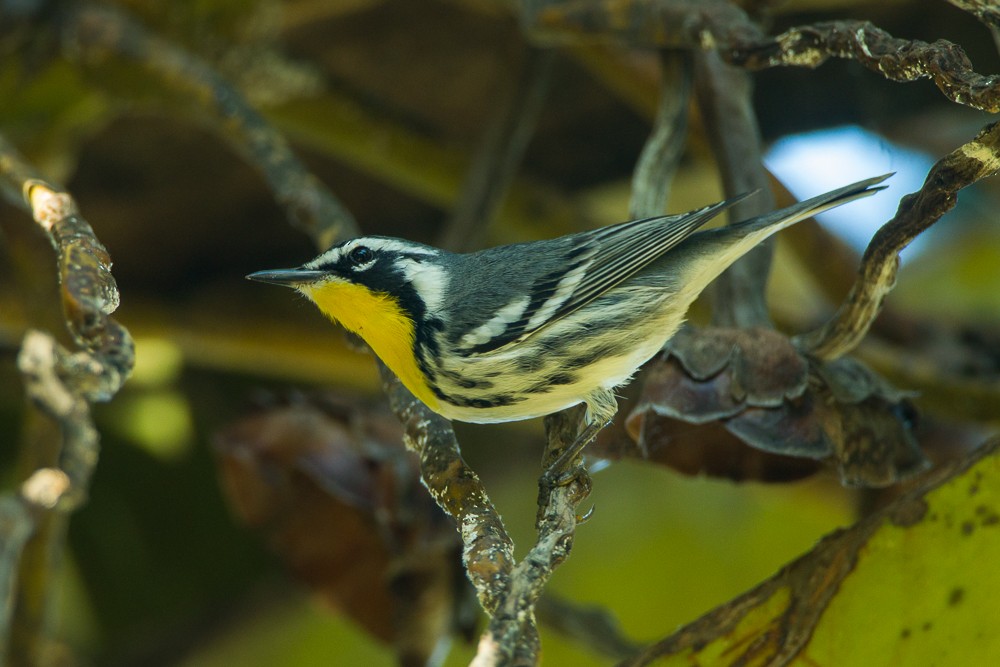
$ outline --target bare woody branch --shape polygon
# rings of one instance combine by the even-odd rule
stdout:
[[[817,67],[831,57],[855,60],[892,81],[905,82],[930,79],[948,99],[960,104],[992,113],[1000,112],[1000,76],[976,74],[963,48],[944,40],[938,40],[932,43],[897,38],[867,21],[844,20],[794,28],[766,42],[747,45],[735,44],[728,51],[727,60],[733,64],[755,70],[784,65]]]
[[[463,541],[463,561],[483,607],[489,614],[497,609],[507,589],[514,561],[513,542],[507,533],[501,518],[488,497],[476,473],[464,461],[449,421],[432,412],[409,392],[384,364],[378,362],[384,389],[393,410],[403,425],[407,447],[416,453],[420,461],[421,479],[435,501],[456,523]]]
[[[463,543],[463,561],[483,607],[491,616],[490,625],[480,645],[480,665],[506,664],[533,665],[537,662],[540,647],[534,606],[554,571],[568,557],[577,520],[575,509],[590,491],[589,477],[583,472],[567,484],[540,484],[537,542],[521,562],[514,564],[513,543],[477,476],[464,462],[449,421],[433,413],[415,398],[384,365],[379,363],[384,388],[394,410],[404,426],[407,446],[419,456],[422,480],[439,506],[456,521]],[[548,418],[549,444],[546,461],[554,461],[562,450],[575,439],[579,423],[580,410],[569,410]]]
[[[571,550],[577,523],[576,507],[590,493],[590,478],[582,467],[577,475],[566,484],[543,475],[539,483],[538,515],[536,519],[537,541],[521,561],[514,566],[501,603],[493,613],[487,630],[482,640],[475,664],[528,666],[537,664],[540,650],[535,608],[544,589],[556,568],[564,562]],[[546,417],[548,444],[543,464],[546,468],[559,458],[564,449],[572,445],[577,436],[582,410],[579,406]]]
[[[634,219],[662,215],[665,211],[673,178],[681,159],[687,138],[687,121],[691,96],[693,69],[693,61],[690,53],[677,50],[664,50],[661,55],[661,77],[659,101],[652,131],[641,152],[633,174],[629,211],[630,217]]]
[[[320,247],[327,248],[339,237],[357,235],[357,226],[352,216],[330,192],[311,174],[294,154],[283,136],[276,132],[231,84],[207,63],[170,42],[147,32],[143,26],[119,10],[81,3],[72,6],[64,18],[63,36],[65,48],[91,59],[105,58],[111,55],[136,61],[148,70],[165,88],[190,97],[214,123],[217,129],[261,171],[278,200],[288,211],[292,221],[313,238]]]
[[[705,128],[727,198],[758,190],[757,195],[732,206],[729,216],[731,222],[740,221],[774,209],[774,201],[767,172],[762,163],[763,148],[752,99],[752,82],[749,74],[726,64],[714,53],[695,53],[695,90]],[[771,323],[764,294],[773,250],[773,239],[760,244],[723,273],[713,286],[713,323],[723,326],[751,327]]]
[[[902,198],[895,216],[876,233],[863,256],[858,277],[847,298],[834,317],[818,330],[800,336],[796,341],[800,348],[822,359],[835,359],[854,349],[863,338],[880,310],[883,299],[893,286],[899,264],[898,253],[918,235],[929,227],[955,206],[959,191],[981,179],[996,174],[1000,167],[1000,122],[987,126],[973,139],[938,161],[929,172],[921,189]]]
[[[1000,76],[976,73],[962,48],[945,40],[927,42],[897,38],[867,21],[842,20],[792,28],[775,37],[765,37],[742,10],[723,0],[654,0],[625,2],[606,0],[602,2],[537,3],[544,7],[528,14],[527,21],[541,37],[570,39],[595,38],[622,40],[632,46],[682,47],[715,50],[727,63],[751,70],[759,70],[777,66],[817,67],[830,58],[852,59],[889,80],[904,82],[930,79],[948,99],[960,104],[992,113],[1000,112]]]
[[[110,271],[111,259],[87,222],[81,217],[71,196],[57,187],[44,182],[39,175],[4,138],[0,137],[0,179],[6,192],[23,192],[22,205],[30,211],[38,225],[46,232],[56,252],[63,307],[67,326],[75,342],[86,351],[73,354],[63,353],[59,359],[61,379],[73,390],[89,401],[107,400],[116,393],[128,376],[134,362],[134,347],[128,331],[109,316],[118,306],[119,298],[116,283]]]
[[[15,495],[0,498],[5,521],[0,522],[0,543],[5,544],[0,557],[0,588],[3,592],[0,637],[6,637],[8,627],[12,628],[11,657],[24,664],[44,664],[44,644],[51,631],[56,590],[52,579],[62,554],[67,516],[84,502],[98,457],[98,436],[91,419],[90,402],[109,400],[129,377],[134,361],[134,347],[128,331],[109,316],[119,305],[118,289],[110,272],[111,260],[69,194],[41,180],[38,173],[0,136],[0,182],[5,193],[23,192],[23,204],[48,236],[56,252],[62,303],[67,326],[80,351],[65,351],[50,334],[33,331],[26,334],[18,362],[30,401],[56,424],[62,437],[50,466],[35,471]],[[7,654],[7,647],[0,645],[0,658]],[[19,602],[14,606],[15,588]]]

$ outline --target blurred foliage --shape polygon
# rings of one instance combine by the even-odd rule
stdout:
[[[245,415],[264,389],[281,394],[330,385],[346,396],[376,400],[376,367],[302,301],[243,281],[251,270],[299,264],[315,252],[305,237],[292,230],[261,177],[197,110],[132,63],[65,49],[48,12],[35,22],[0,25],[0,130],[47,175],[64,182],[112,256],[123,302],[117,316],[137,338],[137,370],[117,399],[95,410],[103,448],[88,503],[69,523],[70,562],[61,574],[64,665],[391,665],[396,657],[353,622],[318,604],[251,532],[237,524],[222,495],[211,445],[216,434]],[[510,94],[528,50],[516,18],[498,3],[464,0],[237,1],[203,0],[157,3],[119,1],[153,32],[214,64],[289,138],[310,169],[342,199],[365,231],[433,243],[447,232],[450,211],[494,111]],[[550,587],[564,597],[613,609],[628,637],[651,642],[756,584],[883,497],[841,488],[830,474],[772,487],[686,477],[663,468],[622,461],[595,476],[593,518],[578,530],[573,556],[556,574]],[[631,171],[648,133],[657,93],[656,54],[646,51],[597,46],[559,49],[535,135],[487,238],[489,243],[539,238],[625,218]],[[919,441],[938,460],[955,456],[997,423],[996,411],[969,426],[967,385],[950,385],[937,394],[945,361],[965,362],[952,334],[958,322],[987,343],[1000,320],[997,290],[1000,243],[988,222],[998,195],[995,183],[983,183],[932,235],[933,245],[904,269],[889,305],[924,318],[909,332],[934,325],[940,344],[923,348],[930,367],[917,365],[908,349],[874,340],[859,354],[885,374],[921,383]],[[929,83],[891,84],[849,62],[830,62],[818,70],[774,69],[755,74],[756,104],[764,139],[852,122],[938,157],[972,136],[986,116],[949,103]],[[39,326],[64,336],[49,243],[19,210],[0,202],[0,480],[5,488],[21,479],[17,448],[37,427],[26,410],[14,358],[26,328]],[[518,544],[530,544],[541,443],[540,423],[457,427],[466,457],[485,482]],[[870,19],[897,36],[962,43],[979,71],[998,71],[1000,60],[987,32],[974,18],[945,3],[808,1],[783,5],[770,30],[841,15]],[[829,244],[818,259],[779,259],[773,282],[782,295],[774,314],[791,329],[814,325],[854,274]],[[720,197],[705,139],[693,114],[693,134],[673,187],[670,210],[688,210]],[[605,665],[610,662],[542,625],[545,665]],[[898,563],[874,558],[852,586],[881,591]],[[970,579],[989,573],[997,545],[983,540],[961,545],[988,553],[962,562]],[[952,534],[928,536],[928,557],[949,561]],[[457,640],[446,665],[467,664],[475,647]],[[974,609],[976,582],[963,582],[965,614]],[[886,541],[926,539],[915,534],[880,533]],[[910,639],[938,641],[915,625]],[[840,632],[857,633],[856,620],[845,620]],[[863,595],[841,602],[869,608]]]

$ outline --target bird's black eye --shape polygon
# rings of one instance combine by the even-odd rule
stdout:
[[[358,246],[350,251],[348,257],[352,264],[357,266],[362,265],[371,261],[374,259],[374,252],[369,248],[365,246]]]

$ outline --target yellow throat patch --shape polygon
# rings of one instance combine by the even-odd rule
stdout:
[[[438,399],[431,391],[417,365],[413,349],[415,334],[413,323],[391,295],[374,292],[363,286],[347,282],[330,281],[315,287],[305,287],[300,290],[314,302],[325,315],[361,337],[414,395],[431,409],[437,411],[440,404]]]

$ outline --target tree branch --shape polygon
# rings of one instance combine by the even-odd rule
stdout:
[[[406,446],[417,454],[420,462],[421,479],[435,501],[456,523],[463,542],[463,561],[483,608],[490,614],[496,610],[508,588],[513,561],[513,543],[477,475],[464,461],[449,421],[432,412],[406,389],[395,375],[379,360],[384,390],[394,411],[404,427]]]
[[[480,644],[480,651],[474,664],[528,666],[537,664],[540,648],[535,611],[535,607],[541,594],[555,570],[567,558],[572,547],[577,519],[575,511],[578,504],[589,495],[591,484],[585,469],[579,467],[576,476],[565,484],[543,475],[539,483],[538,512],[536,519],[537,538],[535,544],[511,572],[508,587],[499,606],[494,612],[487,630]],[[548,444],[543,462],[545,469],[557,460],[564,449],[572,445],[576,439],[582,414],[582,405],[545,417]]]
[[[109,316],[119,304],[118,290],[110,271],[111,259],[68,193],[41,180],[38,173],[0,136],[0,179],[5,193],[23,192],[23,205],[48,236],[56,252],[62,302],[67,327],[80,350],[73,353],[61,347],[50,334],[29,330],[17,361],[30,399],[59,429],[62,439],[42,468],[35,470],[16,495],[0,498],[7,520],[0,523],[0,543],[5,545],[0,556],[0,584],[5,610],[10,610],[16,584],[17,601],[12,614],[0,614],[0,638],[8,635],[6,622],[10,621],[12,655],[18,664],[48,664],[46,644],[51,634],[58,591],[52,584],[63,554],[68,515],[84,503],[98,456],[98,437],[90,415],[90,402],[110,400],[126,380],[134,364],[134,347],[128,331]],[[37,452],[25,452],[24,459],[34,461],[45,458]],[[7,647],[0,644],[0,658],[7,654]]]
[[[679,164],[687,137],[687,121],[690,102],[693,71],[693,61],[689,52],[666,49],[661,54],[661,78],[659,102],[652,131],[643,148],[633,174],[629,211],[630,218],[636,219],[661,215],[665,212],[673,178]]]
[[[752,70],[759,70],[777,66],[799,66],[815,68],[831,57],[854,60],[891,81],[906,82],[930,79],[948,99],[956,103],[992,113],[1000,112],[1000,76],[976,74],[963,48],[945,40],[938,40],[932,43],[897,38],[867,21],[843,20],[793,28],[772,39],[753,44],[734,44],[722,50],[728,62]]]
[[[932,43],[897,38],[867,21],[842,20],[792,28],[775,37],[764,36],[743,10],[724,0],[656,0],[638,1],[604,0],[603,2],[529,3],[526,21],[539,37],[579,40],[585,37],[621,40],[630,45],[715,50],[726,63],[750,70],[759,70],[777,66],[817,67],[830,58],[852,59],[891,81],[906,82],[930,79],[948,99],[960,104],[992,113],[1000,112],[1000,76],[976,74],[963,48],[945,40],[938,40]]]
[[[723,63],[716,54],[698,52],[695,56],[695,88],[706,131],[721,177],[726,196],[731,197],[757,190],[758,194],[733,206],[729,214],[729,222],[736,222],[773,210],[774,200],[767,171],[763,168],[761,140],[752,99],[752,81],[748,74]],[[770,323],[765,296],[766,283],[773,251],[773,240],[769,239],[757,246],[723,273],[713,284],[713,322],[719,326],[752,327]]]
[[[995,174],[1000,168],[1000,122],[986,126],[976,137],[940,160],[930,170],[921,189],[902,198],[895,216],[876,233],[863,256],[857,279],[848,296],[834,317],[817,330],[798,336],[795,342],[803,350],[822,359],[835,359],[853,350],[864,337],[881,308],[882,301],[894,285],[899,263],[898,253],[918,235],[929,227],[955,206],[959,191],[981,179]]]
[[[351,214],[305,167],[293,153],[284,137],[274,130],[229,82],[205,62],[170,42],[150,33],[139,23],[117,9],[87,4],[74,4],[63,19],[63,48],[71,53],[80,53],[91,59],[106,59],[109,54],[136,61],[158,80],[165,89],[171,89],[190,98],[213,122],[216,128],[261,171],[279,202],[286,208],[293,223],[315,239],[321,248],[329,247],[338,238],[357,235],[358,228]]]

